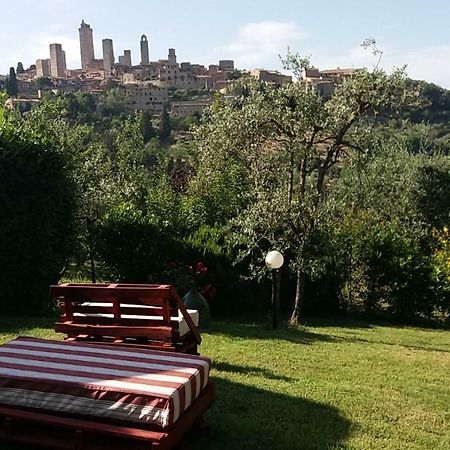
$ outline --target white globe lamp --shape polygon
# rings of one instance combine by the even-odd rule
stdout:
[[[268,252],[265,259],[266,265],[270,270],[276,270],[281,268],[284,262],[284,258],[282,254],[278,251],[274,250],[269,252]]]

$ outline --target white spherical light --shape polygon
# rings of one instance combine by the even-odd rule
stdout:
[[[265,259],[266,265],[270,270],[275,270],[281,268],[284,262],[284,258],[282,254],[278,251],[274,250],[275,251],[271,251],[267,254]]]

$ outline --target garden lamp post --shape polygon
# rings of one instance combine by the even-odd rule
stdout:
[[[280,270],[284,262],[284,256],[278,251],[274,250],[267,253],[265,260],[267,268],[272,271],[272,297],[271,301],[272,305],[272,328],[275,329],[277,328],[278,318],[279,302],[280,290]]]

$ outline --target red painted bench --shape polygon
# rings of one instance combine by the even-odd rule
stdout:
[[[55,330],[64,334],[69,341],[87,341],[146,347],[168,351],[198,354],[197,347],[202,341],[194,320],[198,321],[198,313],[194,311],[188,312],[173,286],[165,285],[97,284],[64,284],[50,287],[51,296],[59,297],[62,315],[55,325]]]

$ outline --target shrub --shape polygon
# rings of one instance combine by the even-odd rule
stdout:
[[[0,123],[0,292],[0,313],[40,314],[50,307],[49,285],[58,281],[67,255],[72,220],[73,202],[73,189],[66,169],[63,155],[25,135],[19,135]]]
[[[121,281],[134,282],[143,282],[154,281],[152,275],[160,271],[165,262],[170,260],[177,245],[169,234],[164,231],[159,225],[151,222],[151,218],[130,202],[124,202],[114,207],[106,214],[97,230],[97,248],[100,257],[113,277],[117,278]]]

